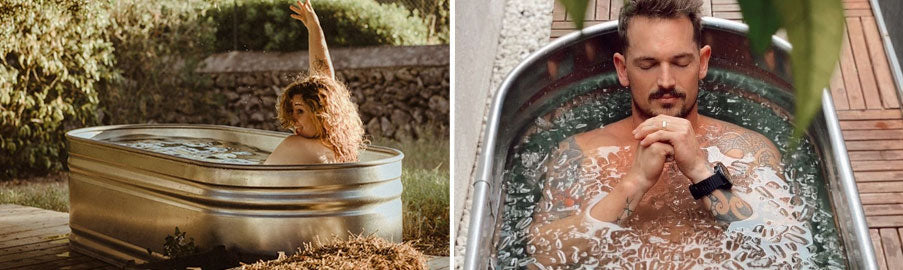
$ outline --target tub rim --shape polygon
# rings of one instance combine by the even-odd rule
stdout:
[[[399,150],[383,146],[368,145],[364,151],[369,151],[391,156],[370,161],[318,164],[265,165],[261,164],[240,164],[209,162],[171,155],[120,145],[107,141],[88,138],[83,136],[92,133],[100,133],[105,131],[137,129],[162,128],[174,129],[179,128],[222,130],[249,133],[266,136],[278,136],[290,135],[289,133],[283,132],[246,128],[222,125],[200,124],[124,124],[122,125],[111,125],[88,127],[75,129],[65,132],[67,140],[101,145],[105,147],[141,154],[206,168],[251,171],[283,171],[306,170],[328,170],[370,167],[389,164],[400,161],[404,158],[404,154]]]
[[[533,52],[508,73],[493,96],[491,106],[488,112],[482,145],[477,157],[476,170],[472,185],[472,200],[463,265],[463,269],[479,269],[478,266],[483,265],[480,260],[479,247],[484,235],[484,217],[487,213],[495,218],[499,217],[495,208],[489,206],[488,196],[492,188],[493,154],[496,149],[496,140],[499,129],[499,121],[506,96],[517,78],[531,66],[550,53],[566,45],[591,36],[595,36],[617,31],[618,19],[584,28],[561,37]],[[851,166],[835,110],[827,88],[822,92],[822,113],[827,124],[826,129],[835,136],[828,136],[832,148],[831,153],[837,160],[838,181],[844,191],[846,205],[849,209],[852,226],[851,231],[858,243],[864,243],[858,253],[861,257],[864,269],[877,269],[877,264],[858,190],[854,180]],[[702,17],[702,28],[712,27],[745,35],[748,31],[748,25],[742,23],[714,17]],[[773,34],[771,45],[788,53],[792,50],[792,45],[787,41]],[[859,265],[852,265],[852,261],[848,259],[849,265],[857,269]],[[845,255],[849,256],[851,251],[847,250]]]

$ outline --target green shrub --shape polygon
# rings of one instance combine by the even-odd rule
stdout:
[[[94,124],[98,97],[95,87],[100,81],[109,79],[115,76],[112,66],[114,60],[112,46],[105,38],[105,30],[109,24],[109,18],[102,4],[95,1],[81,0],[47,0],[43,1],[23,0],[5,0],[0,3],[0,36],[4,37],[0,45],[0,122],[0,167],[4,168],[0,179],[40,174],[61,169],[67,156],[64,133],[67,128]]]
[[[425,22],[405,8],[394,4],[380,4],[372,0],[313,0],[312,4],[317,14],[328,44],[333,47],[389,45],[412,45],[425,44],[429,30]],[[292,12],[289,7],[295,0],[255,0],[220,6],[211,16],[217,22],[216,51],[243,50],[291,51],[306,50],[308,46],[307,31],[301,22],[289,17]]]
[[[375,0],[381,4],[390,3],[396,3],[404,6],[408,9],[413,11],[415,16],[422,17],[430,30],[428,37],[428,42],[433,43],[437,42],[447,44],[449,41],[449,31],[450,19],[449,0]]]
[[[215,7],[210,1],[198,0],[174,0],[158,1],[122,0],[108,5],[112,23],[109,28],[109,40],[113,44],[117,61],[115,68],[121,71],[122,76],[103,85],[101,93],[102,120],[103,124],[119,124],[152,122],[203,123],[216,124],[215,119],[226,119],[219,114],[225,100],[213,94],[210,76],[193,72],[199,63],[212,52],[216,27],[213,20],[207,17],[207,12]]]

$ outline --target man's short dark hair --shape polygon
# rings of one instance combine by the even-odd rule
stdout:
[[[701,47],[701,24],[700,9],[703,3],[699,0],[628,0],[620,11],[618,27],[618,33],[621,41],[620,46],[620,52],[625,54],[629,43],[627,36],[627,30],[631,19],[637,16],[656,18],[669,19],[678,18],[682,16],[687,16],[692,23],[694,32],[693,40]]]

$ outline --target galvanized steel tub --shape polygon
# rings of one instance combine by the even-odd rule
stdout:
[[[498,223],[502,215],[505,184],[503,174],[509,160],[511,148],[530,124],[557,102],[566,86],[595,74],[603,74],[614,70],[611,58],[617,47],[617,20],[586,28],[558,39],[529,56],[510,73],[495,94],[488,116],[483,143],[477,161],[477,172],[475,176],[465,257],[464,269],[483,269],[500,267],[496,263],[494,242],[497,238]],[[845,250],[849,266],[855,269],[877,269],[876,262],[863,212],[836,114],[829,95],[826,90],[822,96],[822,112],[817,114],[807,132],[823,162],[822,169]],[[710,67],[739,72],[780,87],[792,93],[789,59],[790,44],[774,36],[771,48],[764,58],[750,53],[746,36],[747,26],[740,23],[706,16],[703,20],[703,43],[713,47]],[[793,113],[792,102],[759,100],[772,103],[780,110]]]
[[[304,243],[356,234],[372,234],[399,243],[402,239],[401,166],[403,155],[399,150],[374,146],[362,153],[360,162],[350,163],[306,165],[239,165],[198,161],[115,144],[102,140],[124,136],[141,135],[214,139],[220,141],[240,143],[270,152],[289,134],[277,132],[215,125],[121,125],[84,128],[66,132],[69,143],[71,245],[74,250],[118,265],[146,262],[162,258],[164,237],[174,234],[175,226],[192,238],[201,250],[219,245],[252,256],[275,256],[279,250],[291,253]]]

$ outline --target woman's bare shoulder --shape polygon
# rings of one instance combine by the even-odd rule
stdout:
[[[277,146],[264,163],[270,165],[306,164],[310,164],[327,163],[335,158],[331,150],[322,144],[319,140],[296,135],[292,135],[287,137]]]

